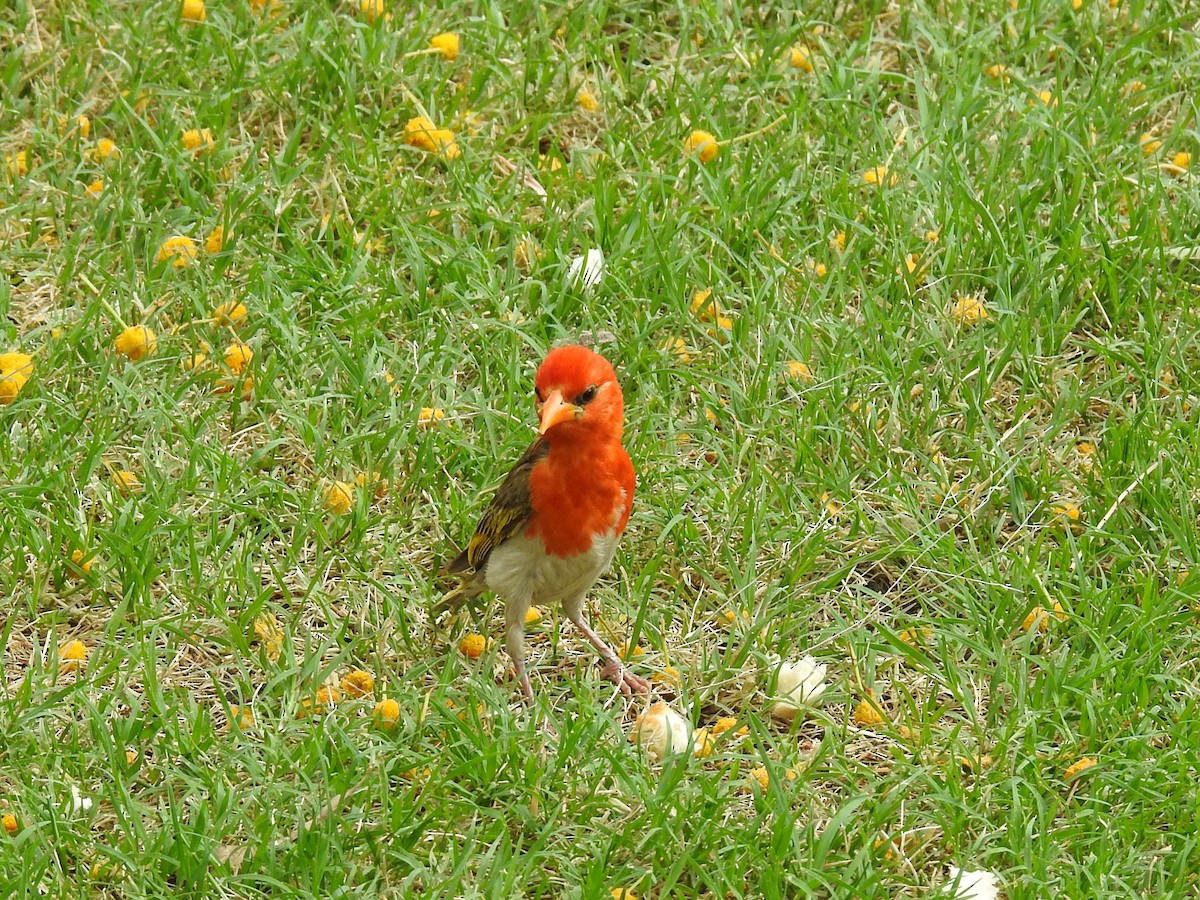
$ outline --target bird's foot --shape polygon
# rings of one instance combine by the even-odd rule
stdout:
[[[602,671],[604,677],[614,682],[623,695],[628,696],[635,694],[649,694],[651,687],[648,680],[635,674],[619,662],[606,664]]]

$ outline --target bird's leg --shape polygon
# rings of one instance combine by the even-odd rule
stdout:
[[[533,690],[526,670],[524,637],[525,617],[531,602],[528,598],[522,602],[509,599],[505,605],[506,627],[506,649],[513,663],[516,676],[523,694],[531,702],[534,698]]]
[[[635,693],[644,694],[650,692],[650,685],[647,680],[629,671],[616,654],[600,635],[589,626],[583,617],[582,598],[577,601],[564,603],[564,607],[569,617],[574,624],[594,646],[606,663],[603,672],[605,677],[613,681],[624,695]]]

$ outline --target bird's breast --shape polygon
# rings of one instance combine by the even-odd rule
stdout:
[[[548,552],[545,542],[537,535],[521,534],[509,539],[495,549],[489,558],[484,575],[489,588],[505,599],[526,599],[533,603],[547,603],[579,596],[586,592],[609,566],[614,555],[618,536],[613,530],[595,535],[588,549],[579,553],[563,556]]]

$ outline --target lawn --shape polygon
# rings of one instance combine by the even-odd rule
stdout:
[[[1200,866],[1200,476],[1199,10],[1189,1],[985,0],[787,4],[581,0],[572,3],[259,0],[15,0],[0,11],[0,355],[0,389],[0,894],[17,897],[865,898],[991,896],[956,885],[950,868],[991,873],[1006,898],[1195,897]],[[430,610],[454,582],[439,575],[534,432],[533,371],[553,344],[586,341],[615,364],[625,392],[628,448],[640,477],[633,515],[612,570],[591,593],[592,622],[697,735],[662,757],[628,739],[648,700],[623,698],[601,677],[595,652],[555,607],[528,628],[535,704],[522,702],[503,648],[498,601],[438,622]],[[790,721],[774,715],[780,665],[810,656],[817,688]],[[598,285],[571,276],[571,262],[599,249],[606,265]]]

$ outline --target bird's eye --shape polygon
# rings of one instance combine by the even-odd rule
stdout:
[[[537,404],[541,404],[545,402],[545,398],[540,388],[535,388],[535,396]]]
[[[595,399],[598,391],[598,386],[592,385],[579,394],[574,400],[574,404],[578,406],[583,406]]]

